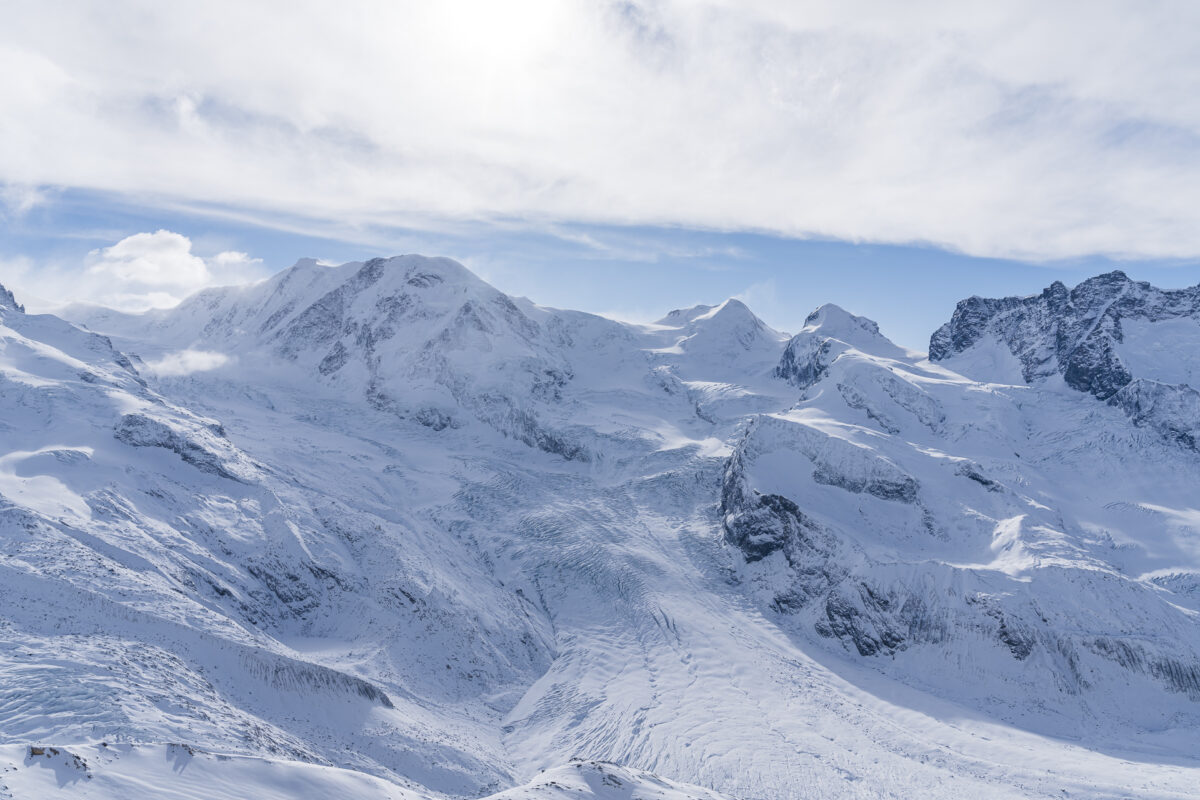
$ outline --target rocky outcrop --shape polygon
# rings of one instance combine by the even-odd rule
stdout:
[[[741,452],[735,452],[726,466],[721,503],[726,541],[737,548],[749,565],[780,552],[786,562],[792,578],[786,586],[776,586],[771,606],[779,614],[807,616],[818,635],[840,640],[863,656],[884,655],[906,648],[910,643],[941,638],[941,629],[922,598],[901,588],[883,588],[868,579],[856,578],[848,566],[853,549],[833,531],[803,511],[796,502],[779,494],[764,494],[752,488]]]
[[[0,309],[7,309],[22,313],[25,311],[24,306],[16,301],[15,297],[11,290],[0,284]]]
[[[1029,384],[1058,374],[1068,386],[1125,410],[1137,425],[1149,427],[1175,442],[1195,449],[1196,391],[1189,386],[1165,383],[1137,374],[1142,364],[1126,362],[1119,353],[1126,336],[1125,327],[1132,321],[1149,323],[1185,319],[1200,320],[1200,286],[1177,290],[1159,290],[1148,283],[1130,280],[1123,272],[1115,271],[1084,281],[1072,289],[1057,281],[1037,296],[990,299],[975,297],[959,302],[951,320],[932,334],[928,355],[932,361],[945,361],[990,339],[1008,350],[1019,362],[1023,379]]]
[[[156,447],[168,450],[176,454],[186,463],[203,472],[241,482],[248,482],[252,476],[252,468],[248,461],[225,440],[223,430],[217,425],[206,427],[199,425],[190,430],[178,429],[162,421],[140,413],[131,413],[121,417],[114,429],[114,438],[123,443],[135,447]]]
[[[797,335],[790,340],[786,346],[779,364],[774,371],[774,375],[802,389],[817,383],[825,374],[829,366],[835,358],[839,349],[837,341],[830,338],[816,338]]]
[[[802,509],[796,501],[780,494],[764,493],[754,488],[747,462],[756,456],[756,431],[752,431],[727,461],[722,487],[721,507],[726,541],[738,549],[749,565],[780,553],[792,577],[786,586],[775,586],[772,608],[782,614],[805,614],[813,620],[813,629],[822,636],[840,639],[865,657],[903,649],[911,639],[926,636],[925,603],[906,592],[882,587],[855,577],[848,565],[862,558],[844,538]],[[844,469],[835,470],[830,461],[817,461],[813,481],[834,485],[855,493],[866,492],[882,499],[915,502],[918,484],[902,476],[882,476],[877,464],[855,463],[849,467],[864,468],[856,478]],[[821,459],[820,447],[809,447],[810,456]],[[768,439],[784,438],[767,432]]]
[[[836,359],[849,349],[892,357],[901,355],[903,351],[881,334],[877,323],[867,318],[854,315],[833,304],[826,304],[813,311],[806,319],[803,329],[788,341],[774,373],[776,377],[783,379],[802,389],[817,383]]]
[[[806,516],[794,502],[780,495],[761,493],[751,487],[746,473],[743,453],[739,448],[727,463],[722,485],[721,508],[727,541],[737,547],[748,561],[758,561],[777,551],[781,551],[792,567],[807,571],[815,564],[827,560],[834,551],[832,540],[816,521]]]
[[[966,351],[990,336],[1003,343],[1020,362],[1026,382],[1060,373],[1069,386],[1106,400],[1134,379],[1129,367],[1118,357],[1116,345],[1123,340],[1122,321],[1132,319],[1157,320],[1200,316],[1200,286],[1167,292],[1128,278],[1123,272],[1115,271],[1089,279],[1069,290],[1058,281],[1036,296],[993,299],[973,297],[959,303],[950,321],[932,335],[928,354],[932,361],[941,361]]]
[[[1109,403],[1124,410],[1137,425],[1153,429],[1167,440],[1192,449],[1200,449],[1200,392],[1185,384],[1170,385],[1150,380],[1136,379],[1127,384],[1110,398]]]

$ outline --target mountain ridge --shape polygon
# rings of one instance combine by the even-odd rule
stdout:
[[[1110,796],[1138,784],[1147,796],[1184,797],[1200,775],[1193,753],[1200,724],[1200,561],[1189,544],[1200,522],[1191,505],[1196,452],[1129,414],[1108,399],[1067,385],[1046,343],[1122,312],[1115,356],[1163,378],[1173,361],[1147,347],[1157,324],[1192,325],[1184,305],[1133,285],[1158,311],[1141,315],[1109,277],[1046,325],[1051,300],[967,302],[933,361],[891,344],[874,323],[831,305],[818,308],[794,337],[770,329],[738,300],[674,312],[647,326],[513,300],[448,260],[406,256],[326,267],[309,260],[252,287],[203,291],[174,310],[130,317],[77,308],[77,319],[110,337],[14,310],[16,299],[0,293],[0,401],[8,411],[1,468],[0,743],[51,745],[98,757],[101,739],[149,753],[168,743],[259,758],[348,769],[418,797],[558,797],[567,785],[609,798],[648,792],[789,799],[806,790],[833,797]],[[157,372],[150,366],[182,351],[220,354],[186,369]],[[1037,369],[1009,381],[1010,338]],[[201,762],[201,773],[218,777],[223,762]]]
[[[1195,421],[1200,410],[1200,394],[1190,385],[1155,379],[1156,375],[1137,376],[1130,370],[1140,368],[1145,352],[1129,352],[1129,347],[1158,343],[1159,337],[1137,325],[1200,319],[1200,286],[1166,291],[1153,288],[1149,283],[1132,281],[1122,271],[1113,271],[1085,281],[1071,289],[1057,281],[1038,295],[991,300],[975,297],[959,303],[950,322],[935,331],[930,342],[930,360],[947,361],[992,339],[1020,362],[1023,380],[1033,382],[1057,375],[1072,389],[1088,393],[1121,409],[1136,423],[1194,450],[1200,437]],[[1175,355],[1191,364],[1190,347],[1180,347]]]

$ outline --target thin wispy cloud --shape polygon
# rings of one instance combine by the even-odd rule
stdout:
[[[30,211],[47,200],[48,192],[36,186],[6,183],[0,185],[0,220],[9,220],[22,217]]]
[[[433,226],[440,220],[502,220],[534,225],[570,222],[682,226],[820,236],[854,241],[927,242],[977,255],[1055,258],[1099,252],[1140,258],[1200,255],[1200,107],[1200,5],[1162,2],[1046,3],[640,2],[397,3],[350,0],[325,9],[222,1],[169,6],[124,0],[93,7],[49,0],[8,9],[0,38],[0,108],[0,180],[19,186],[71,186],[337,221],[348,226]]]

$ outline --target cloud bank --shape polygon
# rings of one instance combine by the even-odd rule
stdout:
[[[127,0],[95,5],[45,0],[9,8],[0,36],[0,180],[14,187],[72,186],[290,214],[356,225],[432,225],[451,220],[678,225],[872,241],[933,243],[976,255],[1052,258],[1098,253],[1135,257],[1192,257],[1200,253],[1200,5],[1186,2],[805,2],[645,0],[408,3],[347,0],[336,5],[227,2],[172,4]]]
[[[5,276],[31,311],[50,311],[73,302],[91,303],[131,312],[174,306],[185,297],[206,286],[240,284],[263,277],[262,261],[239,251],[224,251],[206,259],[194,254],[192,241],[184,235],[166,230],[129,235],[111,246],[92,250],[88,255],[82,272],[76,264],[37,263],[26,257],[0,264]]]

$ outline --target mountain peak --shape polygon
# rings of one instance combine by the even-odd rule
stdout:
[[[669,314],[666,319],[675,327],[683,328],[686,334],[678,345],[693,353],[703,353],[718,359],[732,358],[737,359],[744,358],[747,351],[769,351],[773,360],[778,347],[787,336],[772,329],[752,312],[742,301],[731,298],[715,306],[698,306],[673,319]],[[729,344],[737,345],[730,349]]]
[[[403,271],[408,278],[421,274],[437,277],[444,281],[476,283],[485,283],[482,279],[458,261],[447,257],[429,256],[418,254],[405,254],[385,258],[379,257],[366,261],[363,268]]]
[[[729,298],[717,306],[708,307],[707,311],[694,317],[691,322],[712,321],[720,320],[724,322],[739,323],[743,322],[756,325],[762,325],[761,320],[741,301],[734,298]]]
[[[681,327],[713,311],[718,307],[701,303],[691,307],[674,309],[655,322],[655,324],[670,327]]]
[[[1091,283],[1095,282],[1104,283],[1127,283],[1132,282],[1125,272],[1119,269],[1103,273],[1085,281],[1083,283]]]
[[[699,322],[719,319],[724,320],[744,320],[757,322],[761,324],[761,321],[745,303],[738,299],[732,297],[716,305],[700,304],[686,308],[681,308],[673,310],[658,320],[655,324],[671,327],[684,327]]]
[[[280,284],[295,284],[298,278],[326,277],[332,280],[349,280],[355,275],[360,282],[373,283],[381,277],[388,276],[410,278],[417,274],[429,276],[431,282],[485,283],[461,263],[446,257],[427,256],[419,254],[403,254],[387,257],[374,257],[364,261],[354,261],[336,265],[324,263],[315,258],[301,258],[290,267],[278,273],[271,280]]]
[[[805,321],[805,326],[795,339],[802,337],[815,340],[835,340],[850,346],[862,352],[892,358],[901,358],[907,355],[906,351],[896,345],[881,332],[877,323],[871,319],[853,314],[835,304],[827,303],[819,307],[809,314]]]
[[[831,364],[847,351],[853,350],[873,356],[896,359],[908,357],[908,353],[896,345],[880,332],[879,327],[873,320],[853,314],[830,302],[819,307],[809,314],[801,331],[788,342],[774,374],[802,388],[816,382],[824,375]]]
[[[807,316],[804,323],[804,330],[815,332],[819,330],[835,338],[843,338],[837,335],[839,332],[857,335],[864,333],[874,336],[880,335],[878,324],[870,319],[852,314],[834,303],[827,303],[820,306]]]
[[[1136,282],[1132,280],[1123,272],[1118,269],[1086,279],[1069,292],[1072,302],[1082,305],[1106,304],[1119,295],[1136,286],[1148,290],[1152,288],[1148,282]]]
[[[24,306],[17,302],[14,295],[10,290],[0,283],[0,309],[7,309],[23,313],[25,311]]]

